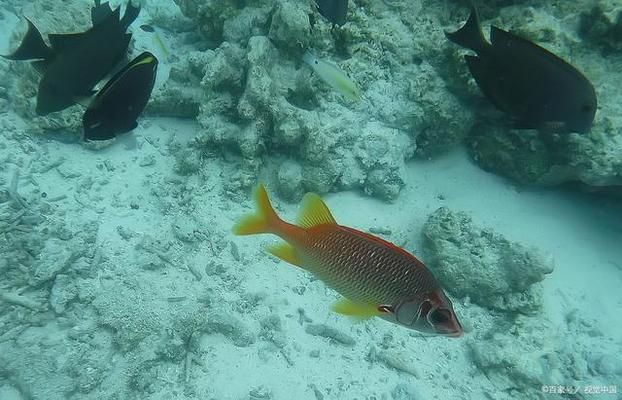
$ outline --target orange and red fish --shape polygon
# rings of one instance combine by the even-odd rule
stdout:
[[[463,332],[450,301],[431,272],[416,258],[404,250],[382,239],[349,227],[338,225],[325,204],[317,194],[309,193],[304,196],[296,225],[283,221],[273,209],[264,186],[259,184],[253,193],[257,212],[241,218],[233,228],[235,235],[248,235],[270,233],[280,237],[286,242],[268,247],[268,251],[276,257],[310,272],[344,297],[333,305],[333,310],[338,313],[364,319],[376,316],[421,332],[456,337]]]

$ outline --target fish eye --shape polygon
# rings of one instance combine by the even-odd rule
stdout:
[[[451,318],[449,311],[444,309],[437,309],[430,313],[429,317],[429,321],[433,324],[443,324],[449,322]]]

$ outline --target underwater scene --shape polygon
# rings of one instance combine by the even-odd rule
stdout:
[[[622,399],[622,1],[613,0],[0,0],[0,400],[188,400],[472,400]]]

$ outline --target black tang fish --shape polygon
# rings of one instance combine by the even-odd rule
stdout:
[[[129,3],[122,18],[120,18],[120,7],[112,11],[107,3],[96,1],[91,13],[92,17],[93,27],[85,32],[69,34],[48,34],[51,46],[47,46],[37,28],[28,19],[28,31],[17,50],[4,58],[15,60],[37,60],[34,65],[43,75],[39,84],[36,109],[37,114],[43,115],[62,110],[76,103],[78,99],[91,96],[94,86],[113,71],[115,66],[125,58],[131,37],[126,30],[138,15],[140,8]]]
[[[484,39],[476,9],[472,8],[469,18],[463,27],[454,33],[446,32],[446,36],[450,41],[476,52],[477,56],[465,55],[469,70],[483,93],[497,108],[513,117],[517,123],[517,127],[535,129],[549,126],[555,127],[564,132],[573,132],[584,133],[590,130],[597,107],[596,93],[590,81],[574,67],[545,49],[527,40],[491,25],[490,43]]]
[[[114,138],[116,135],[130,131],[137,126],[137,119],[146,106],[153,88],[157,71],[158,61],[154,55],[148,52],[144,52],[138,56],[111,78],[95,96],[83,116],[84,140],[106,140]]]
[[[334,24],[341,26],[346,23],[346,18],[348,7],[348,0],[315,0],[319,11],[321,15]]]

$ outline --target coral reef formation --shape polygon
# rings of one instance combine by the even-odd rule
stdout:
[[[469,134],[468,145],[476,162],[484,168],[510,178],[522,184],[550,186],[571,182],[598,188],[622,185],[622,161],[620,149],[622,145],[622,121],[619,110],[622,98],[620,93],[611,83],[620,79],[620,53],[616,48],[619,34],[620,14],[616,15],[615,1],[600,1],[596,6],[591,2],[574,2],[559,7],[549,6],[526,8],[521,5],[508,5],[486,15],[497,18],[484,21],[484,26],[495,24],[536,42],[577,66],[594,84],[598,97],[599,106],[592,129],[588,134],[560,134],[553,132],[513,129],[506,123],[498,124],[489,104],[484,103],[478,113],[482,116]],[[570,13],[581,14],[580,20],[564,18]],[[470,91],[458,87],[463,96]],[[477,95],[473,92],[469,97],[473,99]]]
[[[202,81],[203,96],[197,120],[204,129],[197,140],[204,145],[229,149],[242,157],[241,165],[248,175],[257,175],[265,154],[285,156],[278,167],[280,192],[292,200],[298,198],[301,192],[311,190],[319,192],[360,188],[372,195],[389,200],[395,199],[404,183],[404,162],[418,154],[424,155],[443,150],[460,141],[472,123],[472,116],[447,89],[435,69],[416,48],[411,42],[411,38],[427,34],[434,27],[418,25],[411,17],[403,21],[385,16],[378,25],[372,16],[383,11],[376,4],[367,9],[353,9],[353,23],[334,31],[309,3],[284,0],[275,3],[263,2],[239,9],[233,1],[202,6],[190,1],[178,1],[182,12],[204,30],[213,48],[204,52],[205,66]],[[345,102],[314,75],[301,59],[305,48],[315,48],[321,57],[335,60],[365,91],[362,105]],[[284,168],[300,171],[285,178]],[[293,190],[283,186],[283,181],[293,185]],[[428,45],[422,49],[432,53],[433,48]]]
[[[431,256],[430,265],[438,277],[453,295],[460,298],[468,297],[471,301],[483,307],[515,314],[533,314],[541,310],[542,302],[542,288],[540,282],[553,271],[553,264],[535,249],[528,249],[518,243],[512,242],[492,230],[479,227],[473,223],[470,217],[464,213],[450,211],[447,207],[441,207],[430,216],[423,229],[426,247]]]

